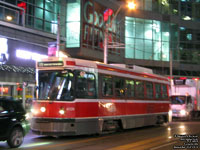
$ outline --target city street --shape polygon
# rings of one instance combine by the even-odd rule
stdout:
[[[159,150],[184,149],[198,149],[199,144],[200,130],[199,125],[200,127],[200,121],[179,121],[177,120],[167,125],[146,127],[133,129],[115,133],[102,135],[98,136],[98,135],[83,136],[69,137],[61,137],[57,138],[53,137],[39,136],[35,135],[30,132],[25,138],[23,145],[17,149],[23,150],[27,149],[32,150],[88,150],[141,150],[145,149],[150,150]],[[0,149],[8,149],[8,145],[4,142],[0,142]]]

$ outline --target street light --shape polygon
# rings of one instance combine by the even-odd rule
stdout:
[[[111,20],[109,24],[106,24],[104,32],[104,62],[106,65],[108,61],[107,60],[108,51],[107,53],[108,50],[108,30],[112,25],[113,20],[116,18],[123,6],[124,5],[120,5],[120,6],[116,12],[114,16]],[[128,8],[131,9],[135,9],[136,5],[133,1],[129,1],[131,2],[128,2]]]

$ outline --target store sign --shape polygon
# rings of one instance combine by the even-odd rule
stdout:
[[[120,42],[120,40],[117,35],[120,31],[119,26],[120,28],[120,26],[117,19],[113,20],[111,25],[111,21],[115,15],[114,11],[113,10],[102,5],[96,2],[89,0],[84,0],[83,15],[84,20],[83,24],[83,28],[84,30],[82,38],[83,40],[83,45],[88,45],[93,46],[93,45],[98,48],[103,49],[104,32],[106,24],[109,25],[108,31],[109,29],[108,38],[108,42]]]
[[[9,41],[5,38],[0,38],[0,64],[4,64],[8,61],[9,57],[8,50],[8,46],[7,41]]]
[[[43,59],[41,58],[46,58],[49,56],[45,55],[44,55],[32,52],[24,50],[17,49],[16,52],[16,57],[23,59],[25,59],[37,61]]]
[[[183,79],[174,79],[174,85],[185,85],[185,81],[187,80]]]

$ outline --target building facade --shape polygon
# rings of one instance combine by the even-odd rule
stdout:
[[[196,77],[200,76],[200,20],[199,0],[134,0],[137,9],[131,11],[126,6],[126,0],[2,0],[0,3],[0,80],[1,86],[0,91],[1,95],[8,95],[13,96],[12,89],[16,89],[25,82],[29,81],[34,84],[35,60],[48,56],[48,43],[56,41],[60,36],[60,50],[65,52],[72,57],[92,60],[103,61],[104,53],[104,37],[105,29],[108,29],[108,63],[121,63],[129,65],[138,65],[154,69],[155,74],[170,75],[170,61],[172,62],[173,76],[185,76]],[[172,57],[169,56],[172,52]]]

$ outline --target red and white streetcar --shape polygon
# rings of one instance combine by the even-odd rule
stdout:
[[[113,131],[120,129],[127,129],[157,124],[161,124],[168,121],[169,103],[169,82],[167,78],[162,76],[156,75],[150,71],[146,72],[142,69],[130,69],[117,65],[113,65],[105,64],[93,61],[69,58],[61,58],[51,57],[38,62],[37,61],[36,68],[37,94],[37,100],[34,100],[32,109],[33,115],[31,123],[31,127],[32,131],[38,134],[55,136],[70,135],[93,134],[100,134],[104,132]]]

